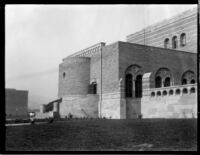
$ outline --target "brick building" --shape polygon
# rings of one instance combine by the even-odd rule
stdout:
[[[6,89],[6,99],[5,97],[6,105],[6,117],[7,119],[12,118],[27,118],[28,116],[28,91],[22,90],[10,89]]]
[[[47,106],[43,105],[41,109],[42,116],[48,116],[51,111],[51,116],[58,115],[56,116],[65,117],[71,114],[75,117],[103,117],[115,119],[128,119],[141,117],[146,118],[172,118],[197,117],[197,27],[197,10],[193,9],[185,12],[180,15],[156,24],[136,33],[127,36],[127,42],[123,42],[119,41],[108,45],[102,42],[75,53],[63,59],[63,61],[59,66],[59,85],[58,94],[59,102],[51,102],[52,106],[51,110],[45,110]]]

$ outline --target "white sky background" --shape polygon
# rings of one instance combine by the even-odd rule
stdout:
[[[118,41],[126,41],[126,36],[142,29],[145,27],[180,13],[184,11],[196,7],[197,9],[197,5],[6,5],[6,49],[5,53],[6,67],[6,88],[12,88],[25,90],[29,90],[29,108],[39,108],[39,105],[46,104],[52,100],[57,99],[58,83],[58,66],[62,61],[63,58],[73,53],[99,42],[105,42],[108,44]]]

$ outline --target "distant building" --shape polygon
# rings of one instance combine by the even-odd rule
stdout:
[[[24,90],[8,89],[7,87],[6,92],[6,119],[13,118],[28,118],[28,91]]]
[[[144,29],[143,30],[127,36],[127,42],[123,42],[119,41],[108,45],[102,42],[75,53],[63,59],[63,61],[59,66],[59,74],[58,97],[61,100],[56,100],[48,104],[41,107],[41,111],[45,117],[57,115],[64,117],[71,115],[74,117],[92,117],[94,118],[103,117],[115,119],[121,119],[144,118],[190,118],[197,117],[197,9],[193,9],[185,12],[175,17]]]

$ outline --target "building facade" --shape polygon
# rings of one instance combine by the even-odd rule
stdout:
[[[6,119],[10,119],[23,118],[28,118],[28,91],[24,90],[8,89],[6,89],[6,99],[5,97],[6,105]]]
[[[75,53],[63,59],[63,61],[59,66],[59,81],[58,94],[59,102],[54,101],[51,110],[44,110],[47,106],[43,105],[41,109],[42,113],[47,116],[51,113],[51,116],[67,117],[72,114],[75,117],[90,117],[94,118],[103,117],[113,119],[130,119],[143,117],[144,118],[190,118],[197,117],[197,13],[195,9],[185,12],[182,14],[153,26],[141,31],[131,35],[127,36],[127,42],[117,42],[107,45],[102,42]]]
[[[127,36],[127,42],[135,43],[139,44],[152,46],[166,48],[190,52],[197,53],[197,9],[193,9],[185,12],[177,16],[173,17],[169,19],[155,24],[135,33]]]

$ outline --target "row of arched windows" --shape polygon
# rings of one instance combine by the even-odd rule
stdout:
[[[125,73],[125,97],[131,98],[133,97],[137,98],[141,98],[142,96],[142,80],[143,72],[140,66],[136,65],[129,66]],[[156,72],[155,77],[155,88],[166,87],[173,85],[173,77],[169,69],[167,68],[161,68]],[[194,72],[189,70],[183,73],[181,81],[182,81],[182,85],[189,84],[194,84],[195,82],[195,76]],[[165,93],[164,94],[165,96]]]
[[[162,69],[159,69],[155,75],[155,88],[166,87],[171,86],[172,81],[171,83],[172,74],[171,76],[169,69],[165,68],[160,68]],[[182,76],[181,83],[182,85],[189,84],[194,84],[195,82],[195,76],[194,72],[190,71],[185,71],[187,72],[184,72]]]
[[[180,36],[180,47],[182,47],[186,46],[186,34],[184,33],[183,32]],[[172,39],[172,44],[171,42],[172,46],[172,49],[174,49],[178,48],[178,40],[177,36],[173,36]],[[167,37],[164,41],[164,48],[170,48],[170,39],[168,38]]]
[[[151,92],[151,97],[159,96],[163,95],[161,96],[167,96],[169,93],[169,95],[173,95],[174,94],[174,90],[171,89],[170,91],[169,89],[168,93],[165,89],[161,94],[161,91],[157,91],[155,94],[155,92]],[[182,94],[188,94],[188,90],[189,89],[185,88],[182,90]],[[181,92],[180,89],[176,89],[175,92],[176,95],[180,95]],[[195,89],[193,86],[191,89],[190,87],[190,91],[191,95],[193,93],[195,93]]]

